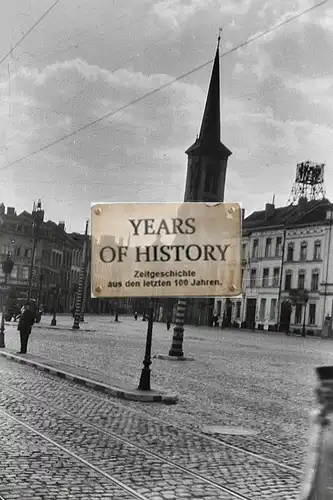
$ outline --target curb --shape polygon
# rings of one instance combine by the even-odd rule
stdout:
[[[182,357],[177,356],[173,356],[157,354],[158,355],[153,356],[153,358],[164,360],[173,361],[194,361],[194,359],[193,357],[189,357],[181,356]]]
[[[40,324],[36,324],[32,327],[34,328],[41,329],[53,330],[64,331],[75,331],[90,332],[94,332],[98,331],[94,329],[80,329],[82,328],[76,329],[71,328],[73,327],[67,327],[69,328],[59,326],[55,326]]]
[[[176,404],[179,400],[178,395],[171,393],[155,393],[158,391],[152,391],[145,393],[144,391],[132,390],[129,391],[107,385],[100,382],[97,382],[82,376],[73,374],[69,372],[46,365],[39,362],[34,361],[0,350],[0,355],[8,359],[19,363],[28,365],[38,369],[79,384],[108,394],[116,398],[142,402],[162,402],[166,404]]]

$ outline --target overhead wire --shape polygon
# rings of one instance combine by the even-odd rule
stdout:
[[[15,45],[11,47],[11,48],[0,60],[0,65],[6,60],[8,56],[10,56],[15,48],[17,48],[28,35],[37,27],[40,23],[51,11],[60,1],[61,0],[56,0],[51,6],[50,8],[46,10],[42,16],[37,20],[27,32],[23,34],[23,36],[17,41]]]
[[[163,38],[167,37],[172,32],[174,32],[174,28],[173,28],[164,33],[145,47],[141,52],[143,54],[147,52],[151,47],[157,43]],[[68,115],[68,112],[64,110],[60,111],[56,109],[47,109],[34,105],[33,104],[33,108],[38,110],[45,111],[47,116],[48,113],[60,115]],[[69,101],[73,101],[87,90],[83,88],[75,94],[71,96],[60,104],[60,109],[64,107]],[[110,75],[114,73],[120,69],[127,63],[134,59],[137,54],[135,53],[128,59],[124,61],[115,68],[110,71]],[[0,152],[8,151],[8,147],[3,144],[0,148]],[[22,133],[19,132],[7,140],[11,141],[17,137]],[[75,116],[80,116],[76,113],[74,113]],[[197,13],[202,10],[201,8]]]
[[[212,63],[214,59],[211,59],[196,67],[160,86],[146,93],[116,109],[107,113],[100,117],[45,145],[18,159],[13,161],[8,164],[3,166],[0,171],[4,170],[21,162],[32,157],[41,152],[91,127],[140,102],[147,98],[152,96],[164,89],[192,74],[202,69]],[[248,45],[274,31],[288,24],[306,14],[329,2],[331,0],[322,0],[322,1],[290,17],[273,26],[250,37],[245,41],[220,54],[220,58],[225,57]]]

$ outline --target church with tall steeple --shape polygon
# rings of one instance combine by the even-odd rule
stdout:
[[[189,147],[186,151],[188,158],[184,202],[224,202],[224,197],[228,157],[233,153],[221,142],[220,76],[220,55],[219,51],[220,39],[220,35],[219,37],[208,92],[199,135],[193,145]],[[202,324],[208,324],[213,313],[214,299],[187,299],[185,323],[195,323],[199,321]],[[198,320],[198,311],[200,317]]]
[[[221,141],[221,122],[220,99],[220,64],[219,43],[217,48],[205,107],[199,135],[193,145],[187,149],[188,162],[184,201],[205,202],[220,202],[224,201],[225,184],[228,158],[232,153]]]

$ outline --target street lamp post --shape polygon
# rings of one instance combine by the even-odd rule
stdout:
[[[2,266],[2,270],[5,276],[4,283],[5,290],[3,299],[4,299],[2,311],[1,323],[0,332],[0,348],[5,348],[4,334],[5,332],[5,311],[6,307],[5,306],[6,302],[5,300],[8,277],[11,274],[14,264],[10,253],[8,253],[6,258],[7,259],[3,261]]]
[[[60,287],[57,285],[55,285],[52,287],[53,291],[53,316],[51,322],[51,326],[56,326],[57,322],[56,318],[58,302],[59,302]]]
[[[305,337],[306,337],[306,333],[305,329],[306,323],[306,316],[307,304],[309,299],[308,295],[304,293],[304,298],[303,296],[304,302],[304,315],[303,319],[302,336]]]
[[[151,371],[150,366],[152,362],[151,359],[152,335],[153,329],[154,299],[150,299],[148,309],[148,323],[146,339],[145,356],[143,362],[144,366],[142,370],[139,384],[138,389],[147,391],[151,390],[150,383],[150,379]]]
[[[30,266],[29,277],[27,297],[27,302],[30,302],[32,283],[33,273],[38,236],[39,236],[39,230],[43,221],[44,213],[42,209],[41,200],[38,200],[37,206],[36,210],[34,204],[33,215],[33,226],[32,224],[33,232],[33,246]]]
[[[45,275],[45,271],[42,269],[40,269],[39,280],[39,286],[37,302],[37,307],[38,311],[40,307],[41,294],[42,290],[43,282]]]

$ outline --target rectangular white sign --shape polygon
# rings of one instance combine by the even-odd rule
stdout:
[[[91,269],[92,297],[118,298],[123,297],[212,297],[220,296],[233,297],[241,293],[240,263],[241,245],[241,209],[238,204],[226,203],[213,204],[201,203],[101,203],[92,205],[92,254]]]

